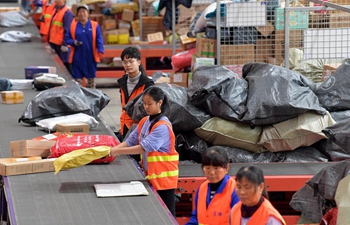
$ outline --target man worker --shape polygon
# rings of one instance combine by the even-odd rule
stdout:
[[[69,72],[72,74],[72,70],[71,65],[69,62],[69,46],[65,43],[64,38],[66,33],[69,32],[70,26],[74,16],[70,9],[66,5],[64,0],[55,0],[56,5],[55,10],[52,16],[48,33],[48,41],[51,47],[58,55]]]

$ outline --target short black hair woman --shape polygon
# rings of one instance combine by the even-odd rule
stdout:
[[[259,168],[255,166],[244,166],[237,172],[236,176],[236,180],[237,184],[236,189],[237,194],[241,201],[235,205],[232,209],[230,214],[229,223],[231,225],[286,225],[285,221],[280,214],[272,205],[268,199],[268,197],[264,178],[263,171]]]
[[[213,225],[220,225],[222,224],[227,225],[230,211],[233,206],[239,201],[235,191],[236,185],[235,180],[228,175],[229,165],[229,159],[225,150],[217,148],[219,149],[207,149],[202,156],[202,169],[207,179],[200,187],[196,193],[195,202],[195,209],[192,213],[190,220],[186,225],[208,224]]]

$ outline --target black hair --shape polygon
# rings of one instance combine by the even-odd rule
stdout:
[[[220,167],[227,168],[227,167],[229,163],[229,158],[227,153],[224,149],[218,148],[216,149],[208,149],[203,153],[202,158],[202,168],[205,166],[209,166],[211,165],[216,167]]]
[[[126,48],[125,48],[121,54],[121,60],[123,61],[124,59],[133,58],[138,59],[136,60],[141,60],[141,54],[139,50],[137,49],[139,48],[133,47],[128,47]],[[145,76],[146,74],[146,73],[142,65],[143,64],[140,64],[139,69]]]
[[[161,105],[161,111],[153,120],[150,126],[149,131],[150,131],[155,123],[157,123],[162,116],[165,115],[169,116],[170,112],[169,108],[169,101],[167,96],[160,87],[151,86],[144,91],[143,96],[145,95],[149,95],[155,102],[159,102],[161,100],[163,101]]]
[[[266,188],[266,184],[264,178],[263,171],[259,168],[255,166],[244,166],[240,168],[236,175],[236,181],[240,182],[243,178],[247,179],[250,182],[255,185],[255,189],[262,183],[264,183],[264,188],[261,195],[268,199],[268,194]]]

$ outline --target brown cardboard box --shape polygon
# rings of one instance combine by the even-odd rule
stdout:
[[[348,13],[331,13],[329,17],[329,28],[349,28],[350,26],[350,14]]]
[[[48,157],[50,153],[50,148],[57,142],[55,141],[47,141],[27,140],[20,140],[16,141],[12,141],[10,142],[11,156],[14,157],[22,157],[35,156]]]
[[[56,132],[60,132],[75,133],[82,133],[89,134],[89,124],[83,123],[79,123],[79,122],[77,123],[68,123],[56,124]]]
[[[163,34],[162,32],[158,32],[156,33],[152,33],[147,35],[147,39],[149,43],[157,42],[161,41],[159,42],[163,42],[164,39]]]
[[[21,91],[2,91],[1,93],[2,103],[5,104],[16,104],[23,103],[24,99],[23,92]]]
[[[112,30],[117,28],[117,21],[114,19],[107,19],[109,20],[104,20],[103,27],[105,30]]]
[[[265,39],[257,39],[255,47],[255,61],[258,62],[267,62],[267,57],[273,57],[274,53],[273,49],[274,41],[273,39],[263,38]]]
[[[164,17],[142,17],[142,30],[141,41],[145,41],[147,38],[147,34],[159,32],[162,32],[164,37],[166,33],[165,30],[165,28],[162,22],[163,18]],[[137,29],[136,25],[135,28],[136,29]],[[134,34],[133,34],[136,36],[138,36]],[[136,32],[137,34],[137,31],[135,31]],[[138,29],[139,31],[139,28]]]
[[[172,84],[176,84],[183,87],[188,87],[188,73],[173,73],[175,74],[171,74],[170,79],[170,83]]]
[[[191,70],[192,72],[196,69],[201,66],[211,66],[215,65],[215,58],[203,57],[198,57],[197,55],[193,54],[192,57],[191,66]]]
[[[196,38],[191,38],[187,36],[187,34],[183,35],[180,36],[181,45],[183,50],[188,50],[196,47]]]
[[[274,58],[281,59],[283,60],[284,59],[284,55],[285,41],[284,42],[285,37],[284,30],[277,30],[279,31],[275,31],[272,35],[273,40],[274,38],[274,47],[273,45],[274,53]],[[290,30],[289,41],[289,48],[302,48],[302,42],[303,38],[302,33],[304,31],[300,30]]]
[[[281,66],[281,64],[282,64],[284,60],[279,58],[279,59],[271,57],[268,57],[267,59],[267,63],[270,64]]]
[[[32,161],[37,160],[41,160],[43,159],[39,156],[34,156],[30,157],[26,157],[22,158],[24,157],[12,158],[0,158],[0,163],[6,163],[19,162]]]
[[[200,34],[198,34],[196,38],[196,54],[198,57],[202,57],[215,58],[216,56],[216,41],[215,39],[211,39],[204,37]]]
[[[322,79],[322,83],[324,81],[334,74],[334,73],[341,64],[340,62],[339,64],[331,65],[324,65],[323,70],[322,77],[321,81]]]
[[[55,159],[42,159],[44,160],[39,160],[23,162],[4,163],[0,163],[0,175],[5,176],[36,173],[54,171],[54,165],[53,163]]]
[[[262,36],[267,37],[272,34],[272,33],[274,30],[273,24],[272,26],[269,22],[266,21],[266,26],[257,26],[256,28],[260,33]]]
[[[316,29],[323,28],[329,28],[329,15],[322,13],[318,13],[310,12],[309,17],[309,28],[318,28]]]
[[[245,64],[251,62],[255,62],[255,49],[253,44],[244,44],[242,45],[221,45],[220,50],[221,55],[221,59],[220,61],[221,65],[236,65]]]
[[[134,19],[134,12],[133,10],[125,9],[124,9],[122,13],[122,15],[121,19],[125,21],[132,22]]]

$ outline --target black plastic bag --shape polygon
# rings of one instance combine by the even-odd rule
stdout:
[[[9,79],[5,78],[0,78],[0,91],[6,91],[10,90],[10,89],[12,86],[12,84]]]
[[[109,103],[110,99],[109,97],[99,90],[93,89],[89,89],[82,87],[75,83],[74,84],[65,86],[48,89],[41,92],[37,95],[31,101],[27,106],[22,115],[19,121],[33,125],[37,122],[43,119],[74,114],[79,113],[84,113],[88,115],[92,116],[96,118],[101,110]]]
[[[337,145],[343,149],[345,150],[349,149],[350,152],[350,119],[345,119],[347,120],[343,120],[323,130],[327,137]]]
[[[170,106],[170,115],[167,115],[172,124],[174,132],[188,131],[192,131],[197,128],[204,124],[211,116],[200,109],[191,104],[188,100],[187,93],[187,88],[176,85],[162,83],[156,86],[161,88],[167,96],[169,100]],[[127,104],[124,108],[129,116],[134,120],[138,122],[141,119],[147,115],[143,107],[142,94],[137,98],[135,98]]]
[[[190,132],[182,132],[176,136],[176,149],[179,154],[180,159],[181,161],[186,160],[195,161],[193,162],[201,163],[202,159],[202,155],[207,148],[208,148],[208,144],[203,140],[196,135],[193,131],[188,131]]]
[[[314,147],[324,154],[332,161],[341,161],[350,159],[350,148],[346,149],[341,148],[330,139],[323,139],[313,144],[313,148]]]
[[[290,205],[293,209],[300,211],[309,218],[313,222],[317,223],[321,221],[322,217],[327,210],[332,206],[335,201],[334,197],[335,197],[336,190],[341,179],[342,179],[350,173],[350,161],[346,160],[332,164],[324,168],[307,182],[305,186],[299,190],[293,195]]]
[[[248,82],[235,73],[222,66],[204,66],[196,69],[193,74],[193,79],[191,84],[188,89],[188,96],[192,104],[204,110],[213,116],[222,118],[223,119],[236,121],[243,117],[246,110],[245,105],[248,93]]]
[[[350,82],[349,78],[350,74],[350,58],[349,60],[344,61],[342,65],[337,69],[333,75],[323,82],[321,86],[317,88],[316,92],[315,92],[319,99],[320,104],[330,112],[334,111],[349,110],[350,108]]]
[[[255,153],[241,149],[232,147],[222,146],[213,146],[207,149],[223,149],[227,152],[229,159],[230,163],[261,163],[278,162],[278,159],[274,153],[270,152]]]
[[[340,111],[330,112],[331,115],[333,119],[337,122],[339,122],[343,120],[350,119],[350,110],[346,110],[344,111]]]
[[[285,121],[308,111],[313,110],[322,115],[326,113],[326,110],[319,105],[319,102],[317,97],[312,90],[315,88],[315,84],[299,73],[285,68],[269,64],[261,63],[249,63],[244,65],[243,70],[243,77],[249,82],[248,98],[246,104],[247,110],[242,121],[250,123],[254,125],[267,125]]]
[[[277,152],[275,153],[278,158],[280,162],[289,163],[313,162],[328,162],[328,157],[313,147],[300,147],[292,151]]]

